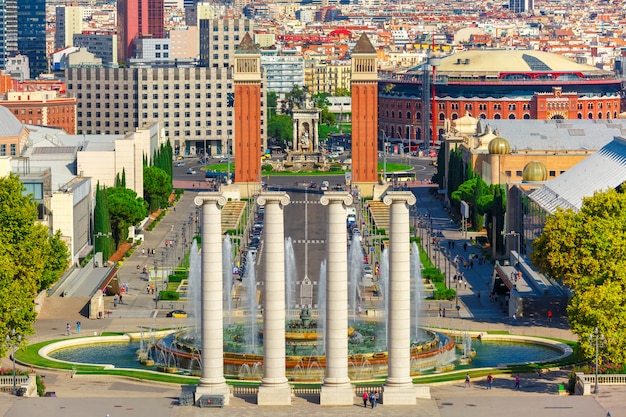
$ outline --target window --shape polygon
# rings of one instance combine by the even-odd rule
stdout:
[[[16,156],[16,144],[12,143],[14,144],[10,144],[10,155],[12,156]]]
[[[6,156],[6,144],[0,144],[0,156]]]

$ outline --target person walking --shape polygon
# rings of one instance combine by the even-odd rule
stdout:
[[[79,321],[77,321],[76,324],[77,333],[79,334],[81,329],[81,322]]]
[[[66,326],[67,334],[67,336],[70,336],[71,334],[71,324],[70,326],[69,321]]]
[[[362,396],[363,402],[364,407],[367,408],[368,398],[369,400],[369,395],[367,391],[364,391]]]
[[[464,386],[467,388],[471,386],[471,382],[469,373],[466,373]]]
[[[520,378],[518,373],[515,378],[515,386],[514,388],[515,390],[519,390],[520,388]]]
[[[489,373],[487,377],[487,389],[490,390],[492,389],[493,381],[493,377],[491,373]]]

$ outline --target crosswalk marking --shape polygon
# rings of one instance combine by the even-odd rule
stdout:
[[[312,239],[306,240],[302,239],[300,240],[296,239],[291,241],[295,244],[306,244],[304,243],[313,244],[325,244],[327,240],[323,239]]]
[[[291,199],[290,204],[320,204],[320,201],[318,200],[292,200]]]

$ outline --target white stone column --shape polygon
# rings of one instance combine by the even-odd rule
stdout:
[[[265,261],[265,277],[263,293],[263,330],[264,357],[263,376],[258,392],[257,405],[291,405],[291,389],[286,376],[286,362],[285,329],[286,322],[285,301],[284,239],[284,220],[283,209],[290,201],[289,196],[283,192],[264,192],[257,198],[257,203],[265,207],[264,234],[264,242],[263,257]]]
[[[229,404],[230,390],[224,379],[223,330],[222,241],[221,218],[221,208],[226,204],[226,198],[220,193],[201,192],[194,200],[195,204],[202,207],[202,226],[201,233],[202,237],[201,258],[201,315],[202,373],[199,384],[196,390],[196,399],[205,394],[219,394],[224,395],[225,405]]]
[[[416,404],[416,391],[410,373],[410,340],[411,312],[410,295],[411,288],[410,281],[410,239],[409,206],[415,204],[417,198],[410,192],[388,192],[383,199],[384,203],[390,207],[389,254],[389,298],[388,302],[389,310],[387,319],[388,327],[388,373],[387,380],[383,388],[382,402],[386,405],[403,405]]]
[[[348,339],[347,335],[348,323],[348,290],[346,212],[346,205],[352,204],[352,196],[346,192],[326,192],[320,199],[321,204],[328,206],[327,235],[327,268],[325,334],[326,346],[326,363],[325,376],[320,395],[320,402],[321,406],[330,405],[347,405],[352,406],[354,402],[354,393],[348,374]]]

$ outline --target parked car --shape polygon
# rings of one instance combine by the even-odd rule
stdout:
[[[187,318],[187,312],[183,310],[173,310],[167,313],[167,317],[178,318]]]
[[[185,162],[183,161],[179,161],[175,163],[176,168],[177,167],[181,167],[185,166]]]

